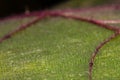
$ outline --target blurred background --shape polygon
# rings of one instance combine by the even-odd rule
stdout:
[[[106,5],[119,4],[120,2],[120,0],[0,0],[0,18],[1,18],[12,15],[16,14],[25,13],[38,10],[51,9],[59,9],[70,8],[74,8],[89,7],[95,6]]]

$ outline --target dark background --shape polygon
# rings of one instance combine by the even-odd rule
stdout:
[[[86,7],[96,6],[105,5],[118,4],[118,5],[120,4],[120,0],[0,0],[0,18],[1,18],[12,15],[17,14],[24,13],[28,13],[32,11],[40,10],[49,9],[56,9],[71,8]]]
[[[22,13],[26,11],[24,10],[28,10],[27,9],[31,11],[38,10],[49,9],[56,5],[66,1],[69,1],[67,0],[0,0],[0,18],[3,17],[8,16],[14,14]]]

